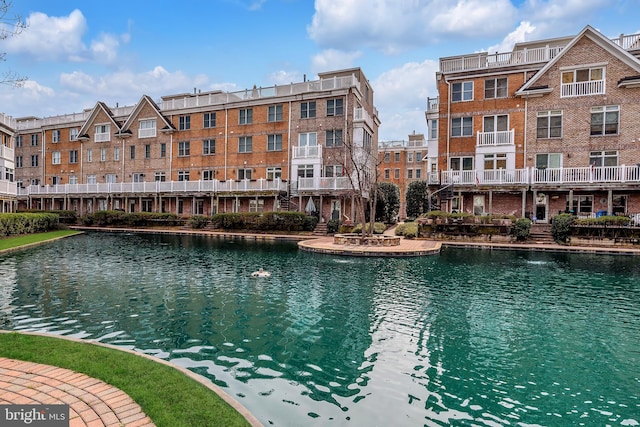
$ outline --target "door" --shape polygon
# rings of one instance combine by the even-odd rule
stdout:
[[[536,196],[536,205],[534,218],[534,222],[538,222],[547,223],[547,199],[546,195],[542,193],[538,193]]]
[[[331,219],[340,221],[340,201],[338,200],[333,200],[331,204],[332,209],[331,210]]]
[[[473,209],[474,215],[483,215],[485,211],[485,196],[483,195],[474,195],[473,200]]]

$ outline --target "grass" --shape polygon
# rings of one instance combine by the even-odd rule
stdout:
[[[248,426],[249,424],[239,413],[208,388],[176,369],[130,353],[87,343],[77,342],[51,337],[13,333],[0,333],[0,356],[9,358],[46,364],[65,368],[91,376],[121,389],[140,405],[142,409],[158,427],[205,426]]]
[[[47,232],[16,236],[1,238],[0,241],[0,251],[10,249],[42,242],[49,240],[81,233],[77,231],[65,229],[66,230],[58,230]]]

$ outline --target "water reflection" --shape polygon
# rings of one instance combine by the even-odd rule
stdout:
[[[341,425],[552,424],[637,423],[639,378],[637,344],[640,340],[638,268],[633,259],[626,258],[483,251],[446,250],[439,256],[411,259],[365,259],[336,257],[299,252],[293,244],[264,244],[202,237],[89,234],[1,257],[0,328],[47,331],[134,348],[192,369],[225,388],[268,425],[333,424]],[[271,272],[271,277],[257,279],[250,276],[259,266]]]

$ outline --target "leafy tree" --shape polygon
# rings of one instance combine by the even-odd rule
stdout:
[[[27,26],[20,16],[9,16],[9,11],[12,6],[12,0],[0,0],[0,41],[8,39],[19,35]],[[3,72],[0,78],[0,83],[7,84],[16,87],[21,87],[28,78],[17,75],[14,71],[8,70]],[[0,61],[6,61],[6,53],[0,53]]]
[[[400,192],[399,188],[396,184],[388,182],[381,182],[378,186],[376,209],[376,220],[380,220],[388,224],[394,222],[395,217],[398,215],[400,203]]]
[[[407,217],[417,217],[420,215],[429,211],[429,199],[427,191],[427,181],[413,181],[408,186],[406,194],[406,211]]]

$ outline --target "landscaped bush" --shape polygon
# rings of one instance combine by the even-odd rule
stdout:
[[[329,234],[333,234],[337,233],[340,225],[339,220],[335,219],[332,219],[327,222],[327,233]]]
[[[419,231],[418,223],[414,222],[410,222],[408,223],[404,223],[397,226],[395,230],[395,234],[399,236],[403,236],[406,238],[414,238],[418,237],[418,229]]]
[[[140,227],[151,226],[174,226],[178,224],[179,220],[176,214],[168,213],[154,213],[144,212],[128,213],[121,211],[113,211],[108,210],[87,214],[81,218],[83,224],[89,226],[97,226],[101,227],[116,226]]]
[[[190,228],[195,229],[202,229],[206,227],[209,221],[209,217],[202,215],[193,215],[195,216],[191,216],[187,221],[187,224]]]
[[[386,229],[386,225],[384,223],[380,222],[376,222],[375,221],[374,226],[373,234],[383,234]],[[351,233],[356,233],[358,234],[362,232],[362,225],[363,224],[359,223],[352,229]],[[365,230],[369,233],[370,226],[370,222],[369,224],[367,221]]]
[[[516,240],[521,241],[526,240],[530,236],[531,230],[531,220],[524,218],[520,218],[513,223],[511,227],[510,234],[516,238]]]
[[[607,225],[620,226],[628,225],[630,222],[630,218],[627,216],[602,216],[598,218],[576,218],[574,222],[575,225],[586,225],[603,226]]]
[[[313,216],[308,216],[303,213],[297,212],[267,212],[265,213],[226,213],[213,215],[211,220],[214,227],[226,230],[264,231],[309,231],[313,229],[317,223],[317,217]]]
[[[0,235],[4,236],[25,234],[29,234],[47,231],[58,228],[59,223],[59,219],[58,215],[50,213],[2,213],[0,216]]]
[[[72,210],[54,210],[50,211],[36,210],[29,210],[19,210],[18,213],[48,213],[57,215],[59,218],[59,223],[64,224],[76,224],[78,219],[78,213]]]
[[[552,220],[551,233],[555,241],[559,243],[566,243],[571,235],[571,227],[575,220],[574,216],[570,214],[560,214],[553,217]]]

